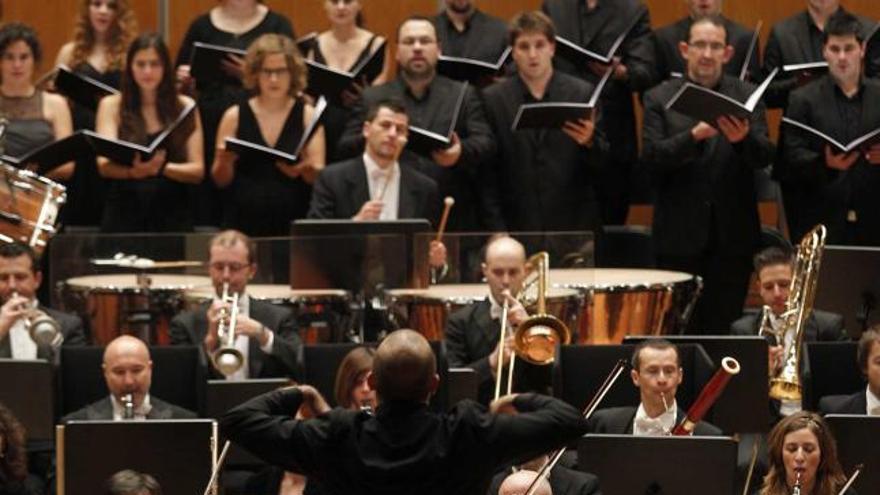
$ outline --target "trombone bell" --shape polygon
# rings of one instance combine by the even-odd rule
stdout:
[[[555,358],[556,345],[561,344],[568,344],[570,340],[570,333],[567,327],[559,320],[551,315],[534,315],[521,324],[515,335],[515,351],[517,356],[532,364],[545,365],[553,363]]]

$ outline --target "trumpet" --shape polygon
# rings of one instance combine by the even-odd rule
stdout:
[[[60,324],[54,319],[44,312],[35,308],[28,310],[23,318],[26,328],[32,340],[39,345],[49,345],[56,346],[61,344],[63,340]],[[18,292],[13,292],[11,297],[15,298],[19,297]],[[18,309],[26,309],[26,303],[21,305]]]
[[[134,410],[133,394],[129,393],[122,395],[121,400],[123,407],[123,411],[122,418],[125,420],[130,420],[135,419]]]
[[[238,294],[229,295],[229,284],[224,282],[221,300],[224,305],[221,309],[220,319],[217,329],[217,335],[221,345],[213,352],[211,357],[214,367],[225,376],[231,375],[239,370],[244,365],[244,357],[240,351],[235,348],[235,329],[238,316]]]

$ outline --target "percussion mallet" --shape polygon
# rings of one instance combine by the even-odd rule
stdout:
[[[450,196],[446,196],[444,200],[444,208],[439,225],[435,239],[437,242],[441,241],[443,234],[445,230],[448,219],[449,214],[451,209],[455,202],[454,198]]]

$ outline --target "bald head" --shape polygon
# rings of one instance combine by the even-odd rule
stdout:
[[[504,236],[491,241],[486,248],[485,260],[482,266],[483,274],[488,284],[493,297],[500,305],[503,300],[502,292],[509,291],[513,296],[520,292],[525,274],[526,251],[523,245],[511,237]]]
[[[373,371],[370,377],[370,384],[376,391],[380,401],[401,400],[405,401],[426,402],[437,387],[439,379],[436,373],[436,360],[428,341],[420,334],[412,330],[402,329],[391,333],[378,347],[373,364]]]
[[[110,393],[117,398],[127,394],[133,394],[135,405],[140,405],[150,388],[151,382],[152,363],[148,349],[144,342],[134,337],[125,335],[115,339],[108,344],[104,353],[103,367],[104,375]]]
[[[499,489],[498,495],[524,495],[537,475],[535,471],[521,470],[508,476],[502,483]],[[537,490],[535,491],[535,495],[552,495],[552,491],[550,486],[546,479],[542,479],[539,483]]]

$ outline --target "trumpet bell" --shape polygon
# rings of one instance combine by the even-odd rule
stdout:
[[[214,355],[214,366],[219,372],[225,376],[231,375],[238,371],[244,365],[244,358],[241,352],[234,348],[230,347],[218,349]]]
[[[570,343],[571,337],[570,331],[564,323],[552,315],[544,314],[539,314],[531,317],[519,325],[514,336],[514,347],[516,355],[527,362],[537,365],[546,365],[554,363],[556,348],[560,344],[564,345]]]
[[[30,335],[32,340],[39,345],[53,345],[60,335],[60,325],[53,319],[44,313],[40,313],[37,317],[33,318],[30,322]]]

